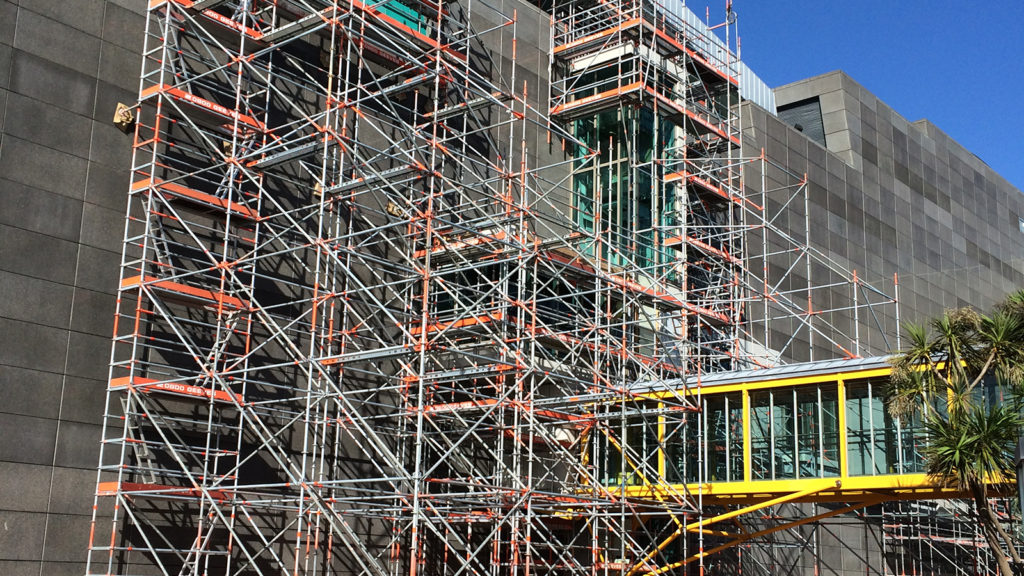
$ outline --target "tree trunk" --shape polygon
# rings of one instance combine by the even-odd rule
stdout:
[[[970,487],[974,498],[979,523],[982,529],[991,552],[995,558],[1002,576],[1014,576],[1014,573],[1010,565],[1006,555],[1001,546],[988,506],[988,502],[985,493],[984,487],[979,485],[975,485]]]
[[[983,531],[987,542],[991,551],[997,562],[1000,572],[1002,576],[1013,576],[1014,574],[1007,557],[1002,549],[998,538],[994,530],[989,524],[989,520],[981,520]]]
[[[1002,526],[998,519],[988,506],[987,499],[986,501],[986,512],[989,516],[989,520],[992,524],[1001,538],[1005,543],[1012,558],[1015,564],[1019,565],[1024,564],[1024,562],[1015,547],[1014,542]]]

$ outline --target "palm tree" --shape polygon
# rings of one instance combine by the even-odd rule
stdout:
[[[970,495],[974,503],[980,527],[1003,575],[1013,575],[1003,544],[1017,566],[1024,568],[1024,564],[1011,539],[989,506],[988,495],[992,486],[1013,482],[1015,474],[1013,451],[1024,422],[1021,417],[1024,395],[1024,291],[1013,294],[989,316],[968,308],[951,310],[931,322],[930,330],[920,325],[906,325],[909,346],[892,358],[893,370],[887,402],[889,413],[896,418],[906,418],[920,411],[925,421],[929,441],[924,453],[927,474],[939,483],[957,488]],[[986,386],[993,383],[1005,395],[999,402],[986,401]]]

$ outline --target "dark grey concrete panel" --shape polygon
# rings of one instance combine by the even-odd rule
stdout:
[[[40,564],[42,573],[46,576],[81,576],[84,570],[84,564],[81,562],[63,562],[45,561]]]
[[[68,335],[66,331],[56,328],[46,327],[36,324],[0,318],[0,350],[3,350],[2,361],[4,365],[57,373],[63,372],[66,354]]]
[[[115,252],[121,249],[125,219],[123,208],[119,211],[87,202],[84,206],[80,243]]]
[[[8,46],[12,46],[14,42],[14,36],[16,27],[18,7],[8,0],[2,0],[0,3],[0,43]]]
[[[76,285],[91,290],[111,294],[116,293],[119,277],[120,254],[88,246],[82,244],[78,261],[78,275],[76,279]]]
[[[49,562],[65,562],[72,563],[81,562],[87,552],[90,523],[90,516],[84,516],[61,514],[50,514],[47,518],[45,545],[43,549],[43,560]]]
[[[77,246],[71,242],[7,225],[0,225],[0,270],[6,271],[66,284],[73,284]]]
[[[64,382],[63,393],[60,406],[60,416],[62,420],[101,425],[103,419],[106,391],[106,381],[92,380],[70,376]]]
[[[60,107],[71,112],[87,116],[92,114],[97,80],[91,76],[71,69],[20,50],[13,50],[10,72],[10,89],[14,92]]]
[[[50,466],[53,462],[54,448],[57,433],[57,420],[7,414],[0,421],[0,435],[4,440],[0,445],[0,461]]]
[[[42,546],[46,515],[41,513],[1,511],[0,516],[0,527],[7,525],[7,529],[0,530],[0,560],[40,560],[42,555]]]
[[[12,92],[8,97],[7,108],[7,118],[4,129],[6,134],[81,158],[87,158],[90,144],[92,122],[86,117],[71,113],[50,104]],[[62,165],[64,159],[57,159]]]
[[[110,295],[82,288],[75,289],[71,321],[71,330],[108,338],[112,335],[115,308],[115,298]]]
[[[35,0],[27,1],[23,0],[20,4],[23,10],[29,10],[94,36],[100,35],[104,10],[103,0],[75,0],[75,10],[68,10],[67,0]]]
[[[71,332],[68,353],[67,373],[85,378],[97,380],[105,380],[108,374],[108,364],[110,345],[110,335],[100,336],[92,335],[76,332]]]
[[[0,485],[4,486],[5,493],[16,494],[17,498],[5,498],[0,504],[4,509],[12,511],[41,512],[46,512],[48,508],[49,488],[52,469],[51,466],[26,464],[0,461]]]
[[[11,82],[11,68],[14,50],[11,46],[4,44],[0,44],[0,88],[7,89]]]
[[[0,212],[0,224],[5,224],[29,230],[64,240],[75,241],[79,238],[82,210],[82,201],[37,189],[0,178],[0,204],[3,208]]]
[[[95,74],[98,68],[100,45],[100,38],[31,11],[24,8],[19,10],[14,43],[14,47],[37,55],[72,69],[88,74]],[[75,11],[67,11],[70,16]]]
[[[137,0],[108,0],[108,6],[113,5],[117,6],[141,15],[145,13],[146,8],[146,4]]]
[[[89,168],[86,186],[86,200],[91,203],[124,213],[126,206],[129,184],[129,172],[123,168],[114,168],[94,163]]]
[[[101,430],[101,426],[77,422],[61,421],[56,439],[56,451],[53,462],[54,466],[91,470],[95,470],[99,461]]]
[[[131,166],[131,155],[132,135],[123,133],[111,124],[95,123],[92,135],[92,145],[89,159],[117,169],[126,170]],[[110,113],[112,118],[113,109]]]
[[[104,44],[101,49],[100,64],[98,78],[103,81],[127,90],[138,90],[139,78],[142,60],[141,56],[142,44],[130,50],[122,47],[109,44]]]
[[[0,317],[65,329],[70,325],[71,297],[74,289],[70,286],[27,276],[10,273],[0,273],[0,294],[18,296],[14,298],[0,298]]]
[[[3,141],[3,132],[2,132],[5,121],[6,115],[6,103],[9,92],[6,89],[0,88],[0,147],[2,147]]]
[[[39,576],[40,565],[38,561],[12,561],[0,560],[0,572],[6,576]]]
[[[4,413],[47,418],[58,418],[61,400],[62,378],[60,374],[10,366],[0,365],[0,380],[3,384],[3,402],[0,406],[0,412]]]
[[[145,24],[145,18],[136,11],[130,10],[116,4],[108,2],[105,8],[101,38],[105,42],[119,46],[138,54],[142,53]],[[137,8],[143,6],[143,2],[136,2]]]
[[[6,179],[74,198],[81,199],[84,193],[87,164],[86,160],[37,144],[5,134],[3,141],[3,149],[0,153],[0,173]],[[54,170],[58,165],[61,170]]]
[[[96,471],[89,469],[81,469],[58,467],[52,467],[52,484],[50,488],[50,496],[49,509],[52,513],[82,515],[88,516],[92,511],[93,499],[86,496],[95,487],[96,477]],[[77,560],[81,560],[80,556]]]

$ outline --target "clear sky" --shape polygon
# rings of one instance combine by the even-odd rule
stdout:
[[[925,117],[993,168],[1020,190],[1024,190],[1024,0],[986,0],[982,1],[916,0],[733,0],[733,9],[737,13],[743,60],[771,87],[841,69],[911,122]],[[712,25],[723,20],[726,0],[690,0],[686,5],[703,17],[709,6]]]

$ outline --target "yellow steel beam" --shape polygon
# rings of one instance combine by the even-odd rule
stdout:
[[[726,538],[739,538],[743,537],[743,534],[738,534],[733,532],[729,532],[718,530],[701,529],[697,530],[690,530],[691,533],[701,533],[706,535],[723,537]]]
[[[841,487],[841,482],[837,480],[822,483],[810,488],[782,496],[724,513],[706,520],[702,519],[682,527],[678,528],[642,559],[638,562],[627,572],[625,576],[632,576],[658,554],[673,542],[676,538],[684,533],[696,530],[701,530],[705,527],[721,521],[732,519],[745,514],[768,507],[793,501],[822,491]]]
[[[867,370],[839,372],[835,373],[796,377],[786,377],[750,382],[702,386],[701,394],[705,396],[713,394],[789,387],[834,382],[885,377],[891,374],[891,366]],[[656,392],[649,395],[651,399],[674,397],[678,396],[682,391],[673,391],[671,392]]]
[[[838,509],[806,518],[740,536],[734,540],[727,543],[699,553],[677,562],[669,564],[649,573],[653,576],[675,569],[700,559],[733,547],[748,541],[780,531],[798,527],[810,523],[856,510],[882,502],[884,498],[867,500]]]
[[[752,443],[750,427],[750,417],[751,411],[749,390],[743,390],[742,395],[743,459],[743,478],[744,482],[748,482],[752,481]]]
[[[837,420],[839,444],[840,477],[848,477],[848,444],[846,414],[846,395],[845,380],[839,379],[837,382],[837,406],[838,416]]]

